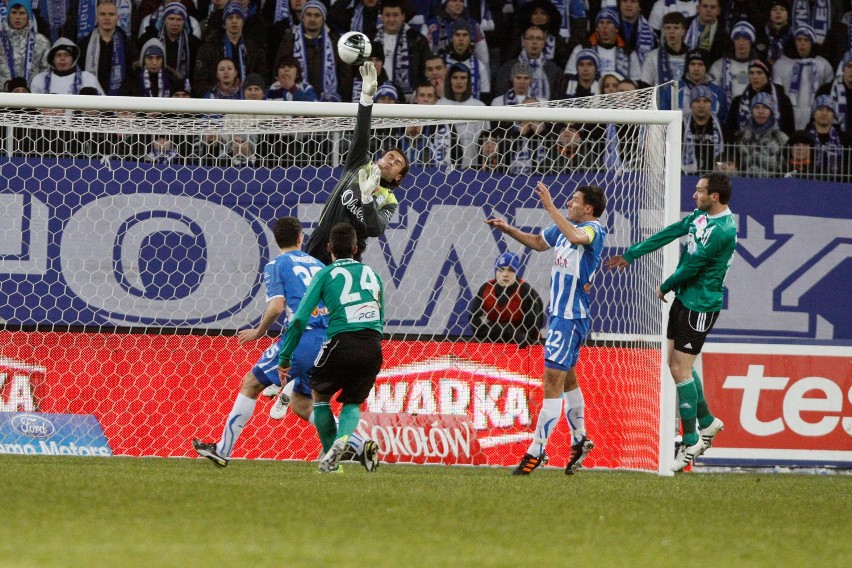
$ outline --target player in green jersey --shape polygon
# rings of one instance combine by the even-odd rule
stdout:
[[[731,193],[730,180],[722,174],[711,173],[699,178],[693,197],[698,207],[692,214],[656,233],[644,241],[631,245],[624,254],[607,259],[605,266],[610,269],[624,269],[639,257],[656,250],[678,238],[686,236],[686,243],[682,250],[677,268],[673,274],[657,287],[656,293],[664,303],[668,292],[674,291],[675,297],[669,315],[667,334],[669,349],[669,369],[676,383],[683,434],[683,441],[671,466],[671,471],[681,471],[710,446],[714,437],[723,427],[723,422],[710,413],[700,378],[693,368],[694,361],[699,353],[723,306],[724,280],[732,261],[737,241],[735,219],[728,206]]]
[[[357,231],[351,224],[343,222],[332,227],[328,249],[333,261],[314,276],[288,328],[279,356],[279,374],[284,382],[289,373],[292,355],[314,309],[322,301],[330,313],[327,337],[310,375],[315,423],[323,448],[324,454],[320,461],[319,471],[325,473],[337,471],[348,441],[360,421],[360,406],[366,399],[382,366],[381,344],[384,321],[383,281],[373,269],[353,259],[358,250]],[[337,425],[330,406],[331,397],[339,392],[338,401],[343,404]]]

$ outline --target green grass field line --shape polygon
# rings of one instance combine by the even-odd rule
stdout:
[[[346,464],[343,475],[319,475],[311,462],[235,461],[221,470],[205,460],[0,456],[3,479],[0,525],[0,566],[307,566],[491,567],[506,566],[697,566],[732,567],[745,566],[848,567],[852,553],[852,477],[843,475],[739,474],[683,474],[671,479],[642,473],[583,471],[570,478],[558,470],[540,470],[528,477],[511,477],[507,468],[384,466],[369,475],[357,464]]]

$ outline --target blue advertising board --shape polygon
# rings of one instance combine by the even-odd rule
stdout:
[[[0,454],[29,454],[91,456],[112,456],[112,451],[99,423],[95,415],[37,413],[0,412]]]

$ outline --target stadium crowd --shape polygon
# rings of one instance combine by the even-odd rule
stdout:
[[[659,90],[661,108],[683,108],[683,167],[686,172],[727,171],[759,176],[794,176],[849,181],[852,175],[852,2],[845,0],[110,0],[0,0],[0,83],[10,92],[303,101],[358,101],[361,85],[354,67],[342,63],[337,54],[337,38],[350,29],[372,37],[372,56],[380,75],[376,102],[389,104],[512,105],[603,94],[674,82],[674,88]],[[618,164],[636,137],[623,128],[607,125],[475,122],[459,125],[412,127],[388,134],[383,143],[403,148],[412,163],[522,173],[544,169]],[[211,162],[276,165],[275,156],[315,155],[305,139],[232,137],[127,139],[118,155],[158,161],[189,159]],[[52,149],[21,146],[17,151]],[[68,151],[68,139],[57,143]]]

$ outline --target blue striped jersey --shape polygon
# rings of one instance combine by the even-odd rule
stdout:
[[[288,324],[292,319],[300,304],[312,279],[325,265],[321,262],[303,251],[290,251],[280,255],[266,265],[264,271],[264,281],[267,303],[276,297],[283,297],[285,301],[285,312]],[[319,307],[312,315],[307,325],[313,328],[327,328],[329,321],[328,311],[321,303]]]
[[[590,303],[589,292],[594,275],[601,262],[606,230],[598,221],[588,221],[575,225],[593,236],[592,241],[586,245],[572,245],[555,224],[544,229],[541,233],[545,241],[555,252],[551,273],[551,281],[549,315],[568,319],[581,319],[590,317]]]

